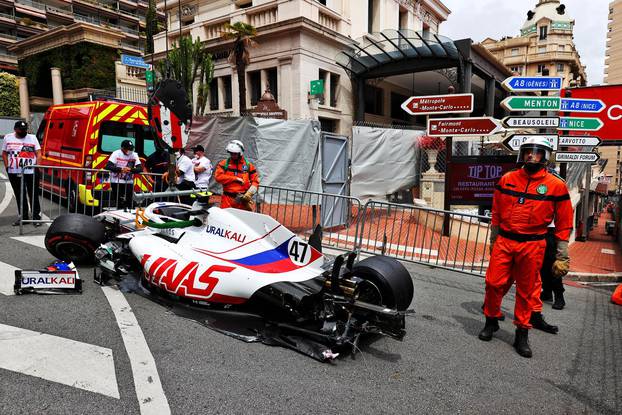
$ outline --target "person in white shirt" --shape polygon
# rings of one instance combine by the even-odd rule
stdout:
[[[176,167],[175,165],[176,172],[175,187],[179,190],[189,190],[195,188],[195,176],[193,163],[189,157],[184,154],[184,149],[176,151]],[[193,201],[190,196],[180,196],[179,198],[181,203],[192,205]],[[168,177],[168,173],[164,173],[163,178],[170,183]]]
[[[196,178],[195,183],[196,187],[203,189],[208,189],[209,183],[212,173],[213,168],[210,160],[206,156],[205,158],[204,148],[202,145],[198,145],[192,148],[195,156],[192,161],[194,167],[194,171]]]
[[[134,179],[133,175],[142,172],[142,166],[139,157],[134,151],[134,146],[131,140],[123,140],[120,149],[116,150],[111,154],[104,169],[111,171],[110,177],[111,193],[111,204],[121,208],[130,208],[132,203],[133,187]]]
[[[40,205],[38,194],[39,188],[39,173],[31,166],[36,165],[41,155],[41,147],[35,135],[27,133],[28,126],[26,122],[22,121],[17,121],[14,125],[14,132],[5,135],[2,147],[2,157],[7,174],[14,193],[16,197],[18,213],[22,219],[27,220],[29,211],[29,200],[33,220],[41,220]],[[21,211],[22,197],[22,174],[27,197],[23,195],[23,211]],[[20,226],[20,218],[12,224],[15,226]],[[35,227],[41,226],[42,222],[32,222]]]

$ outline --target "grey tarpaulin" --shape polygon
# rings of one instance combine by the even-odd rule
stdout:
[[[256,165],[262,185],[321,192],[321,177],[319,145],[320,135],[320,125],[318,121],[308,120],[283,120],[246,117],[206,117],[193,120],[188,147],[200,144],[205,147],[206,156],[211,160],[214,166],[221,160],[228,156],[225,150],[226,145],[230,140],[237,139],[243,142],[245,147],[245,156]],[[209,190],[220,192],[222,188],[212,178]]]
[[[417,184],[417,174],[419,170],[419,153],[418,138],[423,135],[425,131],[391,129],[364,127],[353,127],[352,150],[352,177],[351,190],[352,196],[363,199],[372,198],[382,198],[401,189],[412,187]]]

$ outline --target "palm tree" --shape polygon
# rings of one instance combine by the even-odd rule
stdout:
[[[193,43],[191,36],[182,36],[179,40],[179,44],[173,42],[173,47],[169,54],[167,59],[170,66],[172,78],[180,81],[185,90],[189,102],[192,103],[193,113],[199,115],[203,115],[207,98],[208,86],[212,79],[213,73],[213,64],[212,55],[205,48],[198,37]],[[157,63],[159,73],[166,77],[167,69],[167,60],[162,60]],[[193,87],[197,86],[197,102],[193,103]]]
[[[225,28],[225,32],[222,33],[222,38],[226,40],[234,40],[233,45],[229,55],[229,61],[236,69],[238,78],[239,96],[239,110],[241,116],[246,110],[246,80],[245,78],[246,68],[250,63],[250,48],[255,46],[256,42],[253,40],[257,32],[254,26],[241,22],[237,22],[233,24],[226,23]]]

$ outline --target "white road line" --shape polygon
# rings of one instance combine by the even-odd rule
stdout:
[[[9,295],[14,295],[14,290],[15,276],[14,271],[19,269],[11,265],[0,261],[0,294]]]
[[[13,197],[13,192],[7,177],[4,174],[0,173],[0,179],[5,180],[7,180],[4,184],[5,189],[2,201],[0,203],[0,215],[4,212],[9,205]]]
[[[616,255],[615,250],[602,248],[601,251],[601,253],[612,255]]]
[[[118,289],[111,287],[101,287],[112,309],[118,324],[130,361],[141,414],[171,414],[170,408],[162,387],[155,362],[136,318],[129,304],[124,296]]]
[[[40,378],[119,399],[120,397],[117,384],[112,350],[107,348],[6,325],[0,323],[0,368]]]
[[[46,249],[44,241],[45,237],[45,235],[29,235],[27,236],[12,237],[10,238],[24,243],[25,243],[38,247],[45,249]]]

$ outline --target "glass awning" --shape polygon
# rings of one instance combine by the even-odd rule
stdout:
[[[446,59],[454,61],[459,59],[459,53],[453,41],[446,37],[434,34],[403,29],[399,30],[388,29],[378,33],[368,34],[352,42],[349,48],[338,53],[336,57],[336,62],[353,76],[360,76],[377,68],[384,65],[410,59],[427,58]]]

